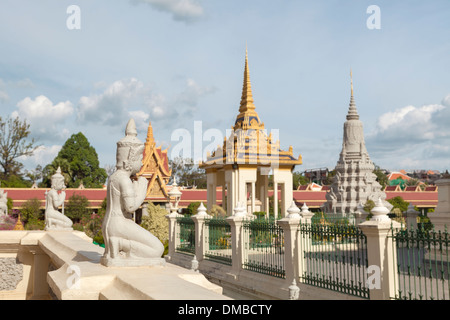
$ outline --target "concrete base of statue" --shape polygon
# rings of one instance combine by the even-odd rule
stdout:
[[[142,259],[138,258],[134,259],[129,257],[109,258],[102,257],[100,260],[101,264],[107,267],[130,267],[153,266],[165,266],[166,262],[164,258],[152,258]]]
[[[8,262],[11,286],[6,290],[0,291],[0,299],[22,299],[99,300],[231,300],[226,296],[222,295],[222,287],[208,281],[205,276],[200,273],[180,267],[168,262],[163,264],[161,259],[155,259],[153,266],[134,266],[106,267],[100,263],[105,249],[92,243],[92,239],[79,231],[31,231],[0,231],[0,259]]]
[[[60,227],[52,226],[50,227],[45,227],[44,231],[73,231],[73,228],[69,227]]]

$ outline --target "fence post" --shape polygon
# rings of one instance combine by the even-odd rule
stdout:
[[[205,230],[204,226],[206,221],[204,220],[212,217],[206,213],[206,209],[202,202],[197,210],[197,214],[191,217],[195,224],[195,253],[196,263],[198,263],[204,259],[206,245]],[[196,270],[198,267],[198,265],[193,265],[193,269]]]
[[[165,216],[168,220],[169,224],[169,240],[168,253],[165,257],[167,261],[170,261],[174,255],[177,247],[180,243],[180,240],[178,236],[179,230],[179,226],[177,222],[177,218],[183,216],[179,214],[178,215],[177,210],[172,209],[171,213]]]
[[[417,227],[417,220],[418,216],[420,213],[414,209],[414,206],[410,203],[406,212],[406,228],[412,228],[412,230],[415,230]]]
[[[389,300],[395,296],[396,283],[395,277],[397,261],[397,253],[393,246],[393,238],[389,235],[392,229],[397,229],[401,226],[399,223],[390,219],[387,215],[389,211],[382,203],[381,198],[376,202],[376,206],[370,211],[374,215],[371,219],[360,224],[358,226],[367,237],[368,273],[373,271],[373,274],[369,275],[366,281],[366,286],[369,286],[370,300]]]
[[[291,207],[287,210],[288,216],[277,221],[277,223],[283,230],[284,235],[285,261],[285,267],[286,281],[288,288],[290,300],[298,300],[300,290],[297,285],[297,282],[299,278],[299,259],[298,236],[297,230],[301,219],[300,210],[293,201]]]
[[[227,217],[226,219],[229,224],[231,228],[232,259],[232,269],[231,273],[236,277],[242,268],[244,261],[244,250],[243,227],[244,222],[247,218],[247,213],[244,207],[239,204],[234,210],[234,215]]]

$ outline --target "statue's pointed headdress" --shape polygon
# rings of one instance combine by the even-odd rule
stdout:
[[[130,119],[127,124],[125,132],[125,137],[117,142],[117,152],[116,156],[117,166],[121,167],[124,161],[136,159],[143,153],[145,148],[144,143],[140,141],[137,137],[137,132],[135,123],[134,119]]]

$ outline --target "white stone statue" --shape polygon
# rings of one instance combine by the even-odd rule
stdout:
[[[72,227],[73,222],[69,218],[64,215],[64,203],[66,195],[65,190],[66,187],[64,181],[64,177],[61,173],[61,169],[58,167],[56,173],[52,176],[51,181],[51,190],[46,193],[45,223],[45,230],[73,230]],[[62,207],[62,212],[58,211],[59,207]]]
[[[8,214],[7,201],[7,193],[2,189],[0,189],[0,217],[3,217],[7,215]]]
[[[134,175],[140,171],[142,164],[144,145],[138,138],[134,120],[130,119],[126,128],[126,136],[117,143],[116,164],[117,170],[108,178],[107,193],[107,207],[102,227],[105,244],[105,251],[100,263],[106,266],[131,266],[162,265],[165,261],[162,257],[164,247],[160,240],[147,230],[135,223],[132,219],[132,215],[141,205],[145,199],[148,183],[147,179],[141,176],[135,179]]]

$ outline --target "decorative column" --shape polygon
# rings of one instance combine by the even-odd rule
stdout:
[[[211,216],[207,214],[205,206],[201,203],[197,211],[196,215],[192,216],[192,220],[194,221],[195,225],[195,254],[192,267],[193,270],[197,270],[199,264],[204,258],[204,256],[206,249],[207,242],[205,237],[209,234],[208,230],[205,230],[205,220],[211,218]]]
[[[277,223],[283,230],[284,235],[285,255],[284,253],[285,261],[286,282],[288,286],[289,298],[291,300],[298,300],[300,290],[297,285],[297,281],[299,278],[299,264],[298,229],[301,219],[300,210],[293,201],[291,205],[287,210],[288,216],[277,221]]]
[[[251,184],[251,213],[252,215],[255,211],[255,196],[256,192],[255,185],[255,181],[252,181]]]
[[[174,256],[176,248],[180,243],[180,240],[178,236],[179,231],[179,227],[177,223],[177,218],[183,216],[178,213],[178,204],[181,198],[182,193],[178,188],[176,182],[175,177],[172,185],[172,189],[168,192],[169,200],[173,200],[173,203],[170,203],[170,213],[164,217],[168,218],[169,226],[169,242],[168,253],[165,257],[167,261],[170,261],[173,256]]]
[[[311,220],[314,213],[310,212],[308,207],[305,201],[302,207],[300,213],[301,217],[300,224],[300,229],[301,231],[299,235],[298,244],[298,248],[297,250],[300,254],[302,256],[311,250]],[[305,272],[306,266],[304,262],[304,258],[300,259],[299,255],[298,266],[298,276],[303,275]]]
[[[39,300],[48,298],[49,287],[47,281],[47,275],[49,268],[50,259],[48,255],[38,246],[26,246],[29,251],[33,256],[32,273],[32,295],[29,299],[35,299]]]
[[[355,211],[355,216],[356,224],[362,223],[365,222],[369,214],[369,213],[364,210],[364,207],[362,203],[361,202],[358,204],[357,211],[356,213]]]
[[[311,223],[312,215],[313,217],[314,213],[310,212],[308,206],[307,207],[306,203],[305,201],[301,209],[302,224],[303,223],[311,224],[309,223]]]
[[[274,185],[274,191],[273,195],[274,209],[273,207],[274,217],[277,218],[278,216],[278,183],[274,181],[273,185]],[[274,176],[274,180],[275,180],[275,174]]]
[[[413,205],[410,203],[406,212],[406,226],[407,228],[411,228],[411,230],[415,230],[417,227],[417,219],[420,212],[419,212],[414,209],[414,205]]]
[[[369,287],[371,300],[389,300],[396,295],[395,289],[396,289],[395,277],[397,262],[397,253],[393,246],[393,240],[391,236],[395,231],[400,229],[400,224],[390,219],[387,215],[390,211],[383,204],[381,198],[376,202],[376,206],[371,211],[373,218],[358,225],[367,237],[368,273],[372,272],[368,277],[366,284]]]
[[[243,226],[244,222],[247,218],[247,213],[245,208],[245,204],[239,204],[234,210],[234,214],[226,219],[229,224],[230,224],[231,228],[232,257],[232,269],[231,273],[236,277],[242,268],[244,260],[244,237]]]

